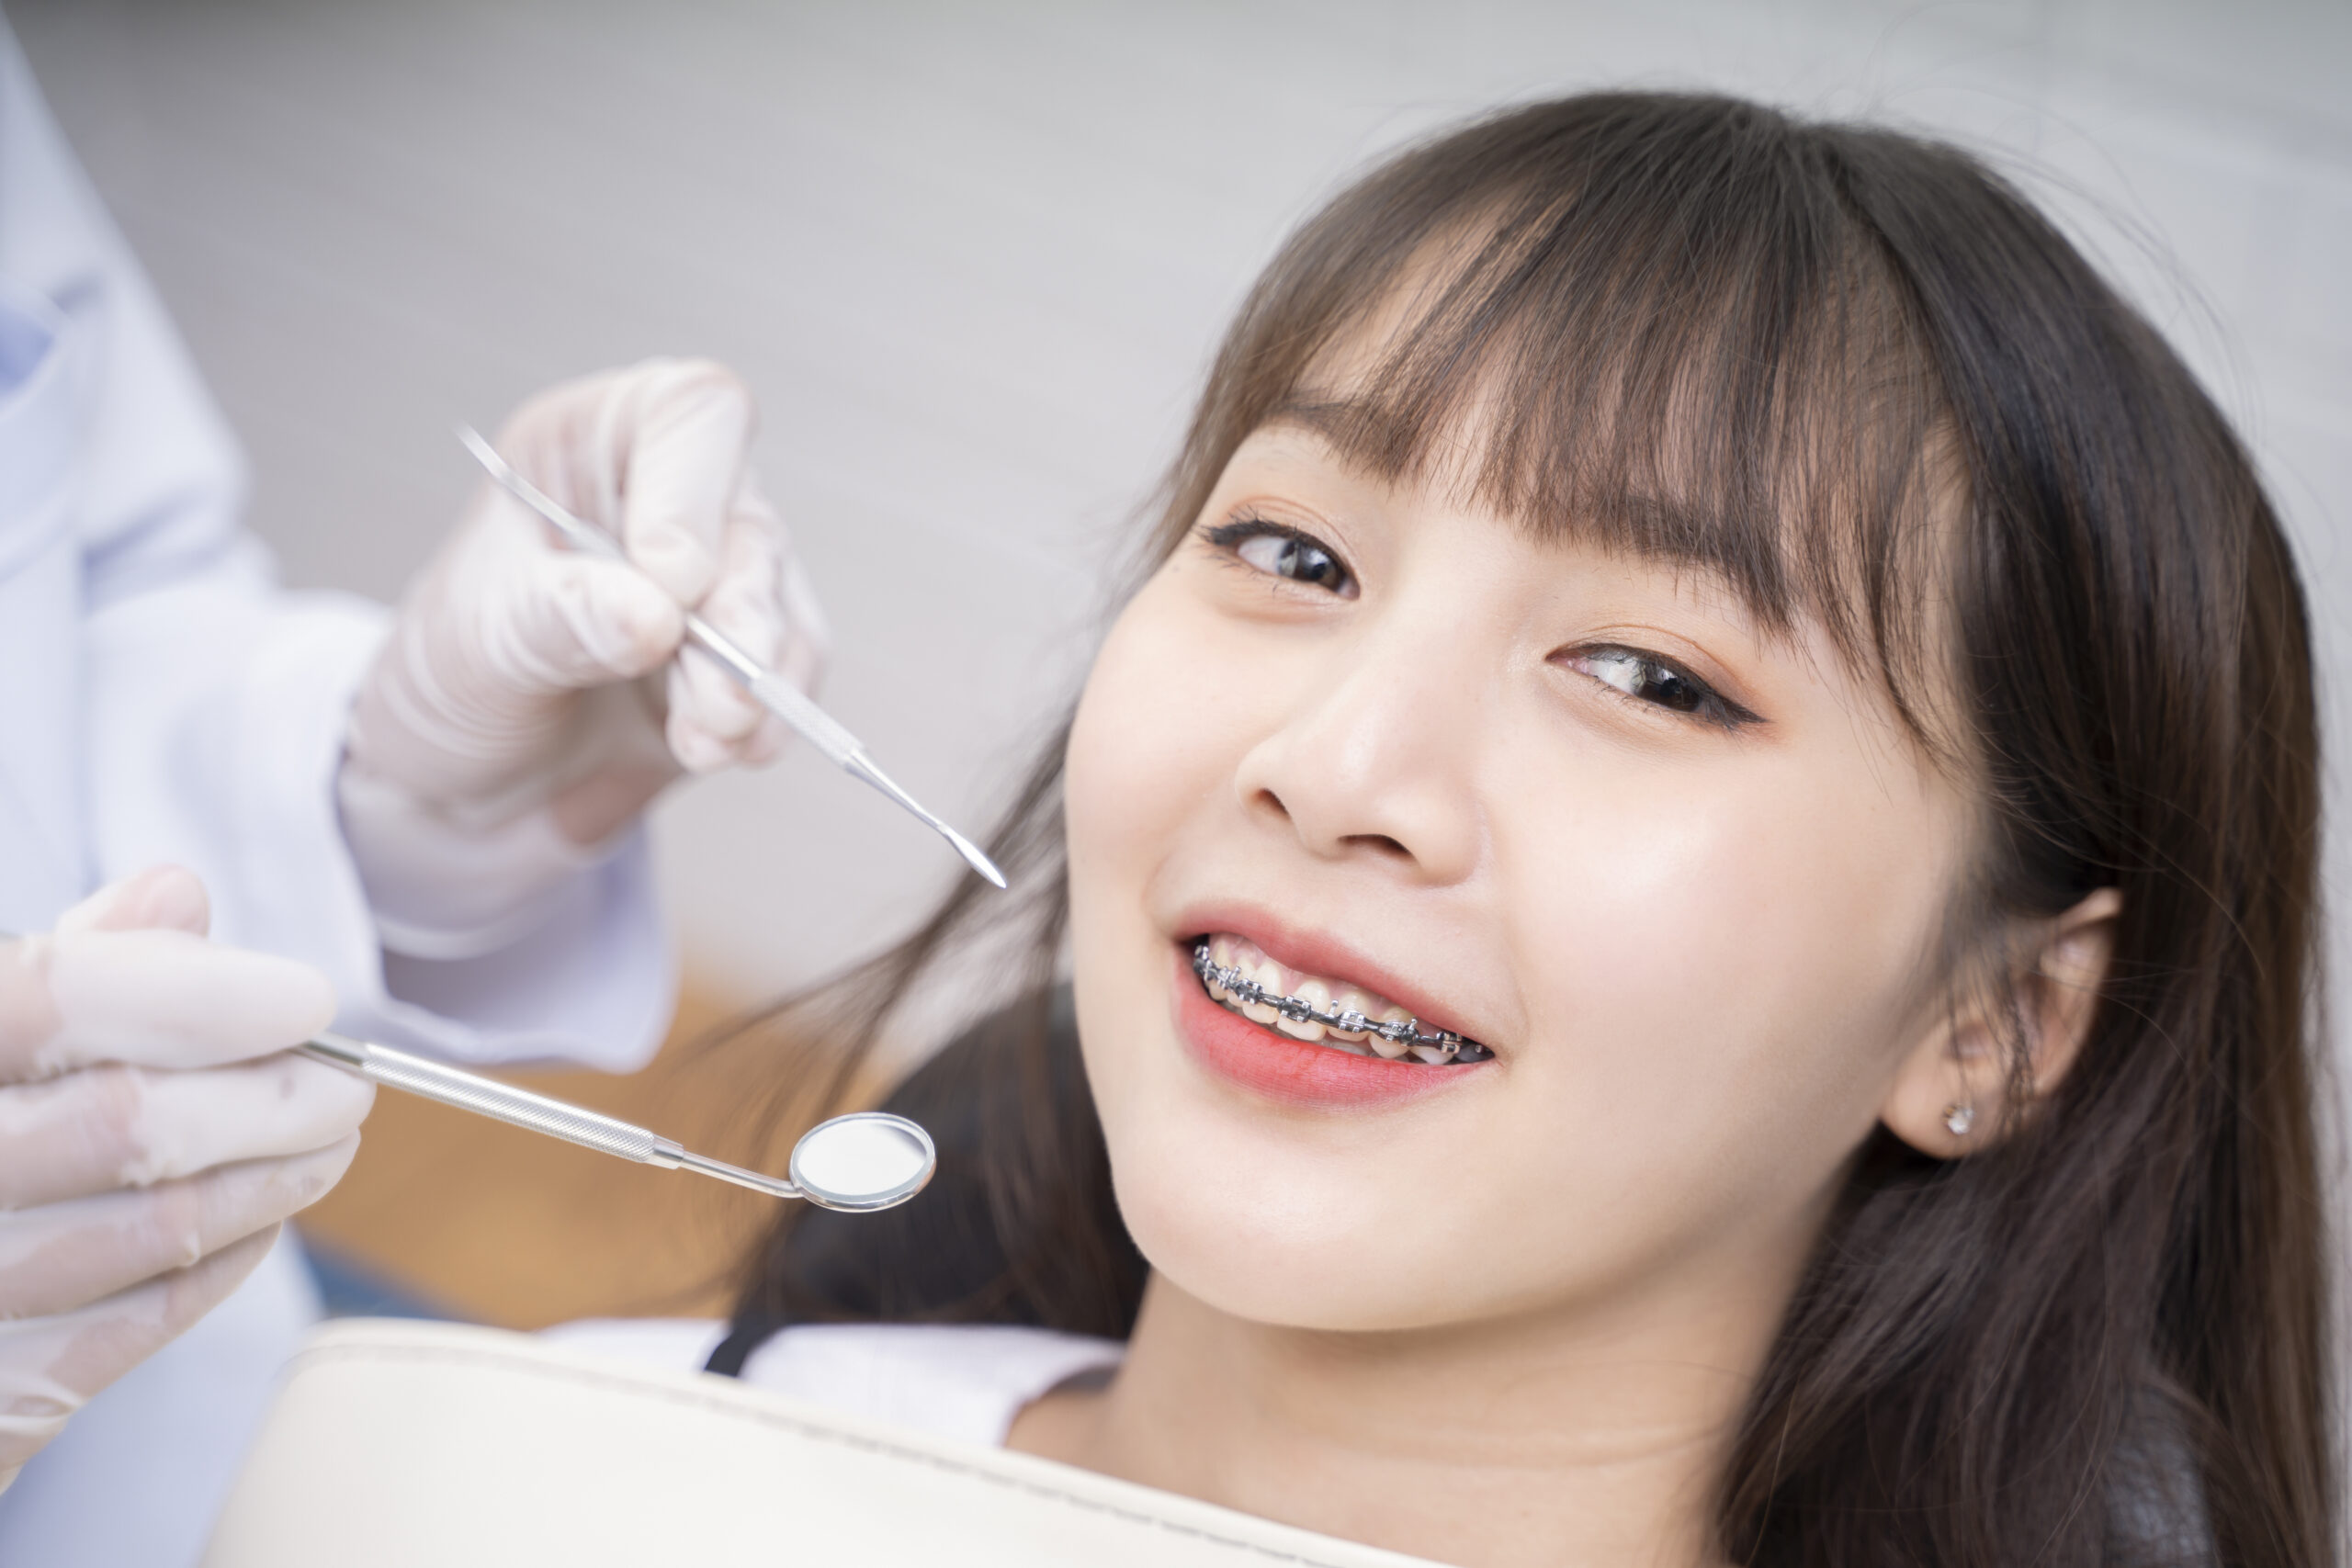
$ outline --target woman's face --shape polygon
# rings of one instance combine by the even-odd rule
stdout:
[[[1192,1295],[1244,1318],[1307,1328],[1407,1329],[1559,1309],[1644,1314],[1703,1292],[1784,1292],[1848,1158],[1870,1132],[1905,1058],[1941,1018],[1927,972],[1966,835],[1967,803],[1910,745],[1874,683],[1849,673],[1815,628],[1768,635],[1705,570],[1544,540],[1437,480],[1389,486],[1348,467],[1305,424],[1278,423],[1239,447],[1191,535],[1123,614],[1091,675],[1070,746],[1067,795],[1078,1016],[1125,1216],[1152,1265]],[[1287,1034],[1213,998],[1191,964],[1204,940],[1217,961],[1329,1013],[1400,1010],[1492,1052],[1465,1065],[1431,1064],[1270,1014]]]

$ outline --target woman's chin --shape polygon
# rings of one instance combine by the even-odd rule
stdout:
[[[1245,1183],[1185,1181],[1182,1162],[1169,1171],[1122,1171],[1117,1196],[1129,1231],[1153,1269],[1189,1295],[1220,1312],[1255,1323],[1301,1329],[1361,1332],[1424,1328],[1460,1320],[1480,1292],[1440,1235],[1396,1224],[1386,1198],[1337,1196],[1325,1183],[1287,1183],[1253,1188]]]

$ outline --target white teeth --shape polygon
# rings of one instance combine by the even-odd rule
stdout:
[[[1288,994],[1280,965],[1267,960],[1253,964],[1246,956],[1239,963],[1243,978],[1266,994],[1278,996]],[[1273,1025],[1281,1016],[1277,1009],[1268,1002],[1244,1002],[1240,1010],[1244,1016],[1261,1024]]]
[[[1271,996],[1288,995],[1289,977],[1279,964],[1271,959],[1252,943],[1236,939],[1232,943],[1232,954],[1227,963],[1238,972],[1240,978]],[[1271,1003],[1246,1002],[1238,1009],[1244,1016],[1262,1024],[1274,1025],[1282,1015]]]
[[[1378,1033],[1368,1035],[1368,1043],[1376,1053],[1388,1059],[1403,1059],[1413,1048],[1407,1043],[1391,1040]],[[1413,1017],[1409,1010],[1391,1003],[1371,1016],[1375,1023],[1402,1022],[1411,1023]]]
[[[1232,966],[1235,961],[1235,939],[1227,935],[1219,935],[1210,940],[1211,962],[1218,971]],[[1212,976],[1204,977],[1206,987],[1213,998],[1221,1002],[1228,1000],[1232,994],[1228,988]]]
[[[1231,1010],[1292,1038],[1359,1055],[1436,1065],[1485,1060],[1494,1055],[1476,1042],[1423,1030],[1410,1010],[1351,985],[1339,985],[1287,969],[1248,941],[1227,933],[1204,938],[1194,951],[1193,966],[1209,996]]]
[[[1313,1020],[1296,1021],[1285,1016],[1279,1019],[1273,1026],[1281,1032],[1299,1040],[1311,1043],[1323,1040],[1326,1034],[1325,1025]],[[1327,1010],[1331,999],[1329,987],[1319,980],[1306,979],[1286,994],[1306,1003],[1318,1011]]]
[[[1342,1016],[1364,1017],[1378,1008],[1377,999],[1356,987],[1342,987],[1332,998],[1334,1010]],[[1352,1043],[1366,1043],[1370,1037],[1364,1030],[1335,1030],[1329,1031],[1331,1036]]]

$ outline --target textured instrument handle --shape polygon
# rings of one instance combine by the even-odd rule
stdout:
[[[785,722],[835,765],[847,768],[861,750],[860,741],[783,675],[768,672],[747,683],[752,696]]]
[[[369,1079],[403,1091],[636,1162],[675,1168],[678,1146],[648,1130],[619,1120],[387,1047],[330,1035],[298,1048],[302,1054],[353,1070]]]

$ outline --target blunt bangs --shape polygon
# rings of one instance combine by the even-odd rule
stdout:
[[[1871,232],[1842,197],[1831,162],[1771,112],[1714,99],[1675,100],[1686,122],[1661,135],[1657,98],[1598,96],[1542,122],[1509,116],[1401,159],[1340,197],[1293,241],[1260,282],[1220,355],[1157,543],[1163,556],[1194,520],[1236,446],[1267,423],[1298,422],[1318,432],[1344,460],[1386,480],[1430,480],[1440,468],[1464,476],[1478,499],[1545,537],[1566,537],[1719,576],[1770,632],[1815,618],[1851,665],[1878,673],[1916,737],[1928,739],[1920,697],[1949,666],[1928,607],[1939,602],[1959,486],[1946,461],[1944,401],[1910,301]]]

